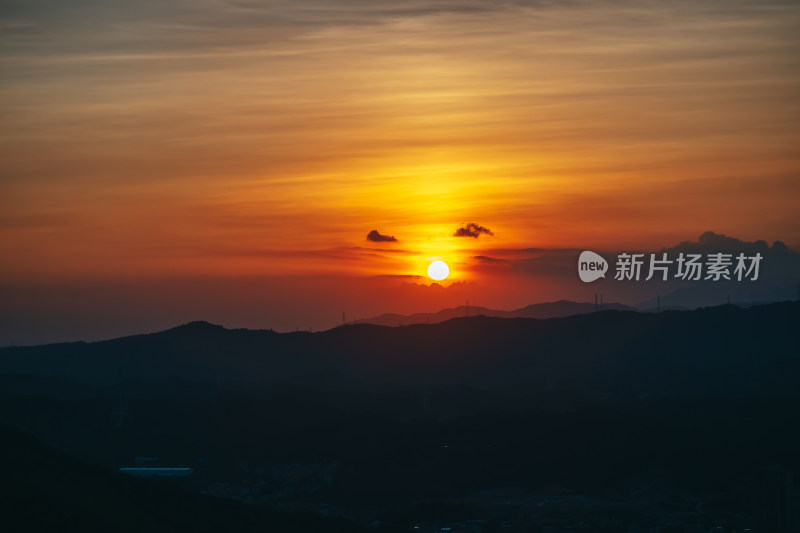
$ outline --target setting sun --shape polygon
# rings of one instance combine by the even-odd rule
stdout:
[[[442,261],[438,260],[431,263],[428,267],[427,272],[429,277],[434,280],[438,281],[443,280],[447,278],[449,274],[449,268],[447,264]]]

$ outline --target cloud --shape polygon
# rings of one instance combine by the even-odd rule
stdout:
[[[367,240],[373,242],[397,242],[397,240],[394,236],[384,235],[380,233],[376,230],[371,230],[367,236]]]
[[[498,248],[486,250],[486,254],[471,256],[475,263],[470,265],[470,270],[497,274],[504,273],[525,276],[559,278],[574,278],[575,266],[580,250],[565,249],[531,248]]]
[[[490,229],[479,225],[475,223],[469,223],[457,229],[453,236],[460,237],[469,237],[478,238],[482,234],[493,236],[494,234]]]
[[[366,247],[355,246],[347,248],[354,251],[367,253],[378,252],[382,254],[415,255],[421,255],[421,252],[412,250],[394,248],[390,249],[374,247]]]
[[[498,264],[502,264],[509,263],[509,260],[505,259],[500,259],[487,256],[483,255],[478,255],[473,257],[475,259],[481,263]]]

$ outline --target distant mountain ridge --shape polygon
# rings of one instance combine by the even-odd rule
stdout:
[[[509,311],[492,309],[478,306],[459,306],[430,313],[417,313],[406,315],[387,313],[374,317],[352,321],[351,324],[370,324],[386,326],[397,326],[417,324],[438,323],[459,317],[482,316],[504,318],[536,318],[540,319],[557,318],[606,310],[637,311],[636,308],[617,303],[605,303],[596,305],[588,302],[576,302],[565,300],[560,301],[532,304],[519,309]]]
[[[681,254],[699,254],[703,256],[713,253],[722,253],[729,254],[734,258],[741,253],[749,257],[759,253],[761,258],[758,281],[737,281],[734,275],[731,280],[722,279],[718,282],[701,281],[684,284],[671,281],[660,283],[664,289],[661,293],[660,306],[691,308],[720,304],[727,301],[739,305],[781,301],[795,297],[800,279],[800,253],[789,248],[781,241],[774,241],[771,247],[766,241],[760,240],[749,242],[725,235],[708,231],[699,236],[698,241],[684,241],[672,247],[660,249],[659,254],[667,253],[668,258],[674,260]],[[658,298],[650,298],[636,303],[640,309],[655,308],[659,302]]]
[[[288,384],[325,389],[350,390],[379,390],[424,386],[469,386],[487,390],[580,391],[600,395],[702,393],[717,391],[792,391],[800,388],[800,360],[796,347],[796,324],[800,322],[800,302],[785,302],[751,307],[722,306],[688,311],[649,313],[610,310],[550,319],[506,318],[479,316],[454,318],[441,323],[388,327],[367,324],[349,325],[322,332],[277,333],[270,330],[231,330],[199,321],[161,332],[92,343],[76,343],[0,349],[0,374],[46,378],[107,386],[130,380],[155,381],[174,378],[195,381],[232,380],[262,388]]]

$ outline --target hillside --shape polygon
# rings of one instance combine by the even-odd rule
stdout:
[[[90,533],[135,532],[161,533],[186,531],[205,532],[232,531],[243,532],[350,532],[363,531],[357,525],[341,519],[325,518],[306,513],[283,513],[245,505],[235,501],[209,497],[184,490],[169,482],[129,477],[80,461],[48,446],[11,427],[0,425],[0,511],[6,525],[16,524],[19,531],[36,532]]]
[[[7,501],[46,529],[58,515],[89,530],[129,531],[119,524],[140,515],[146,531],[170,531],[176,521],[211,523],[233,511],[244,531],[264,518],[261,512],[178,491],[178,485],[145,485],[153,500],[137,491],[138,482],[108,472],[144,456],[158,458],[159,464],[193,466],[197,474],[180,482],[180,487],[263,506],[274,511],[299,510],[337,516],[369,526],[379,522],[386,531],[408,531],[414,524],[452,520],[465,527],[473,519],[494,525],[513,522],[518,528],[592,523],[597,531],[619,531],[619,523],[638,529],[667,524],[716,525],[733,531],[756,523],[752,480],[766,467],[788,474],[800,472],[796,451],[800,445],[800,354],[796,348],[800,303],[784,303],[742,308],[732,306],[654,313],[607,311],[553,319],[462,317],[436,324],[395,327],[352,325],[318,333],[230,330],[200,321],[165,331],[95,343],[76,343],[0,350],[0,420],[105,470],[62,456],[53,458],[36,443],[9,436],[5,450]],[[88,500],[114,509],[97,524],[86,518]],[[317,530],[334,531],[350,522],[331,522]],[[51,500],[54,515],[35,512]],[[158,502],[183,502],[177,507],[158,507]],[[303,524],[285,530],[304,531]]]

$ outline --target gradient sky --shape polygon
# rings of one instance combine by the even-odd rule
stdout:
[[[529,249],[660,249],[712,230],[747,240],[780,240],[800,248],[800,3],[781,1],[435,1],[313,0],[307,1],[27,0],[0,2],[0,114],[0,290],[1,342],[100,338],[201,319],[251,327],[331,327],[346,308],[354,315],[434,310],[472,296],[483,305],[505,308],[573,295],[544,281],[491,274],[486,259],[515,257]],[[453,273],[446,288],[429,287],[424,268],[434,257],[449,261]],[[494,235],[454,237],[455,229],[471,221],[491,229]],[[397,242],[369,243],[365,235],[372,229],[397,237]]]

